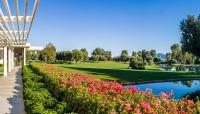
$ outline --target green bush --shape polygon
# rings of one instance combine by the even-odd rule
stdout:
[[[137,69],[144,70],[145,68],[143,62],[141,62],[136,59],[132,59],[130,62],[130,65],[129,66],[133,69]]]
[[[23,91],[24,97],[25,109],[28,114],[36,114],[34,113],[43,114],[60,114],[64,112],[67,106],[68,105],[64,102],[60,101],[50,93],[47,86],[49,85],[47,84],[42,76],[38,76],[34,73],[32,71],[29,67],[25,66],[22,71],[23,81],[23,85],[24,89]],[[56,89],[55,87],[54,89]]]

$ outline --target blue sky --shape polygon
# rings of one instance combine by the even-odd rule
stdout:
[[[31,32],[29,41],[33,45],[38,45],[42,46],[47,44],[48,42],[52,42],[56,47],[58,51],[65,50],[70,50],[74,49],[87,48],[90,52],[97,47],[101,47],[107,50],[111,50],[114,56],[119,55],[122,49],[127,49],[130,54],[133,50],[137,51],[143,49],[149,50],[150,49],[155,49],[159,52],[166,52],[170,51],[170,46],[174,43],[179,43],[181,36],[179,28],[180,21],[188,15],[198,15],[200,12],[200,0],[41,0],[37,14]]]

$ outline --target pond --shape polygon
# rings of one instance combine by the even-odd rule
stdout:
[[[135,87],[140,90],[146,90],[148,88],[152,89],[152,91],[154,94],[158,94],[162,92],[168,92],[173,91],[173,97],[176,99],[180,99],[184,97],[189,94],[191,95],[197,93],[199,94],[200,92],[199,93],[200,87],[200,80],[189,80],[185,81],[179,81],[167,82],[163,82],[149,83],[145,84],[129,85],[125,85],[125,87]]]

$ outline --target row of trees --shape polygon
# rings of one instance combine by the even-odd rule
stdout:
[[[166,59],[169,64],[194,64],[199,63],[199,57],[196,56],[190,52],[184,51],[179,44],[173,44],[171,47],[171,53],[166,53]]]
[[[65,51],[57,52],[56,55],[56,59],[62,61],[76,61],[76,63],[79,61],[84,62],[90,59],[90,60],[97,61],[111,61],[112,59],[112,55],[111,51],[106,51],[102,48],[97,48],[93,50],[92,54],[93,55],[89,58],[87,49],[86,48],[82,48],[81,50],[76,49],[71,51]]]
[[[111,51],[107,51],[102,48],[96,48],[92,51],[91,56],[91,57],[88,56],[88,52],[86,48],[83,48],[79,50],[77,49],[75,49],[71,51],[64,51],[56,52],[56,50],[55,46],[51,43],[50,43],[46,45],[46,46],[40,53],[36,53],[39,55],[31,55],[30,58],[33,57],[38,56],[38,59],[42,61],[49,62],[55,62],[55,60],[57,60],[61,62],[68,62],[75,61],[76,63],[79,62],[84,62],[88,60],[99,61],[113,61],[111,60],[117,61],[121,61],[126,63],[126,62],[130,61],[131,65],[129,65],[134,67],[133,64],[133,62],[135,66],[143,66],[147,64],[154,64],[154,63],[156,60],[156,50],[152,50],[148,51],[144,50],[136,52],[134,51],[132,52],[132,56],[129,56],[128,51],[126,50],[122,50],[121,55],[117,58],[119,59],[113,58],[112,57],[112,53]]]
[[[84,48],[80,49],[82,50],[75,49],[71,51],[65,51],[57,52],[56,55],[56,59],[62,61],[60,62],[69,61],[67,62],[71,61],[75,61],[77,63],[79,61],[83,61],[83,62],[87,60],[88,60],[88,51]]]
[[[92,51],[91,55],[92,53],[91,60],[96,61],[111,61],[112,59],[112,52],[111,51],[107,51],[102,48],[96,48]]]

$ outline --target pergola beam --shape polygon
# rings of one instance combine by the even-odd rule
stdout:
[[[35,16],[39,3],[40,0],[35,0],[34,9],[33,7],[32,17],[28,31],[27,38],[26,42],[27,42],[30,32],[33,22],[33,20]]]
[[[8,36],[9,34],[8,38],[12,39],[12,34],[11,36],[10,30],[8,25],[4,20],[2,24],[1,22],[1,27],[4,33],[5,30],[8,31]],[[4,16],[2,11],[0,7],[0,17],[3,21],[3,18]]]
[[[25,4],[24,15],[26,17],[28,8],[28,0],[25,0]],[[25,19],[24,17],[24,22],[23,31],[25,31],[26,25],[26,18]],[[22,39],[25,39],[25,36],[24,38],[25,34],[24,33]]]
[[[10,38],[8,34],[6,34],[6,32],[2,24],[0,22],[0,29],[1,31],[4,35],[4,41],[3,39],[4,43],[6,40],[10,46],[11,43],[10,40],[7,40]]]
[[[7,16],[8,14],[9,23],[12,24],[11,27],[12,30],[15,31],[15,28],[13,22],[11,20],[11,14],[9,6],[7,0],[3,0],[3,3],[6,10]],[[13,41],[17,41],[16,35],[14,31],[13,33],[14,37],[12,40]]]
[[[8,42],[4,44],[9,46],[16,45],[25,45],[27,42],[33,22],[39,3],[40,0],[35,0],[34,6],[33,9],[31,16],[28,16],[28,1],[30,0],[24,0],[25,4],[24,5],[24,12],[23,16],[19,16],[19,9],[18,0],[14,0],[15,12],[16,16],[12,16],[9,5],[8,0],[2,0],[3,4],[5,8],[6,15],[5,16],[0,7],[0,36],[1,34],[0,42]],[[23,26],[24,27],[20,28],[21,23],[19,22],[23,22]],[[30,22],[29,27],[26,27],[28,22],[29,24]],[[16,23],[16,29],[14,23]]]
[[[20,22],[24,22],[24,20],[26,20],[26,22],[29,22],[29,24],[32,18],[31,16],[26,16],[26,19],[25,18],[25,16],[18,16],[18,21]],[[10,22],[9,17],[8,16],[4,16],[2,21],[1,18],[0,21],[1,24],[3,21],[6,22]],[[18,22],[17,21],[17,16],[11,16],[10,19],[11,17],[11,22]]]
[[[20,30],[19,17],[18,4],[18,0],[14,0],[15,8],[16,14],[17,26],[19,32]],[[18,34],[18,37],[20,41],[20,34]],[[26,18],[26,17],[25,16],[25,18]]]

